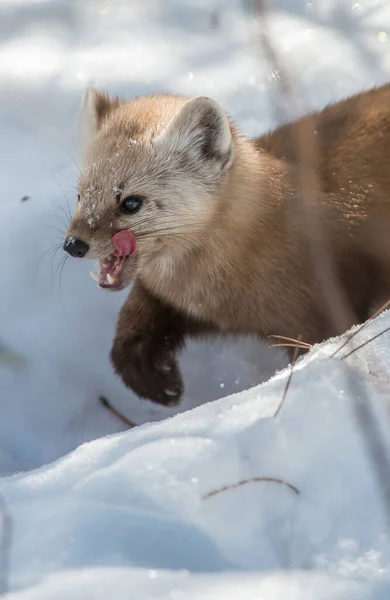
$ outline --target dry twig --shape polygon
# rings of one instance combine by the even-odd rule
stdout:
[[[2,364],[11,370],[17,372],[21,372],[26,366],[27,362],[24,356],[15,351],[8,346],[4,344],[0,341],[0,367]]]
[[[99,396],[99,400],[103,406],[107,409],[115,416],[130,428],[138,427],[137,426],[137,424],[132,421],[125,416],[120,412],[110,403],[108,399],[103,396]]]
[[[353,354],[358,350],[362,348],[376,339],[380,337],[388,331],[390,330],[389,326],[382,331],[371,338],[362,343],[354,348],[340,359],[343,360],[347,358]]]
[[[331,356],[331,358],[335,357],[338,353],[350,343],[354,337],[358,334],[371,322],[383,312],[390,306],[390,299],[384,303],[371,317],[356,329],[353,333],[351,333],[335,352]],[[358,349],[363,346],[360,346],[355,349]],[[346,356],[342,357],[345,358]]]
[[[2,520],[2,524],[0,546],[0,595],[6,594],[9,589],[9,584],[8,580],[9,576],[10,560],[10,555],[12,543],[13,524],[12,517],[9,511],[4,497],[0,494],[0,512]]]
[[[314,127],[310,119],[303,119],[293,129],[292,139],[297,159],[295,165],[299,196],[299,206],[303,224],[303,229],[306,233],[314,272],[321,291],[325,309],[338,332],[343,333],[351,327],[355,320],[345,294],[333,270],[323,226],[322,221],[318,172],[319,159]],[[295,119],[302,108],[307,108],[304,104],[302,98],[298,96],[296,89],[279,59],[271,42],[268,27],[266,0],[253,0],[258,18],[261,49],[266,59],[277,75],[276,80],[287,105],[292,108],[291,118]]]
[[[300,496],[300,491],[293,485],[283,480],[278,478],[266,477],[256,477],[240,481],[234,484],[230,484],[216,490],[209,492],[202,497],[203,501],[219,494],[238,487],[246,485],[250,483],[264,482],[269,483],[273,483],[285,486],[296,494]]]
[[[293,358],[292,358],[289,376],[286,383],[283,394],[282,398],[272,418],[276,418],[279,414],[284,404],[286,399],[287,393],[289,389],[293,375],[293,371],[294,365],[298,357],[299,351],[299,346],[296,346],[294,352]]]
[[[292,347],[306,350],[310,350],[312,348],[312,344],[310,344],[301,340],[285,336],[279,335],[269,335],[268,338],[272,338],[280,340],[285,340],[285,342],[292,342],[290,343],[280,343],[270,344],[269,347]]]
[[[280,343],[278,344],[272,344],[267,347],[272,348],[294,348],[299,350],[301,349],[306,350],[307,348],[306,346],[302,346],[297,344],[289,343]]]
[[[321,199],[318,172],[319,158],[314,129],[310,119],[304,119],[291,129],[292,141],[295,147],[297,178],[301,211],[311,253],[314,271],[324,300],[324,306],[337,331],[341,334],[348,330],[356,321],[340,284],[333,270],[321,221]],[[363,435],[370,458],[372,462],[382,495],[390,528],[390,487],[387,483],[390,479],[390,463],[386,449],[380,437],[365,388],[352,375],[347,373],[349,384],[355,399],[355,414]],[[293,120],[297,115],[302,101],[299,102],[293,86],[271,43],[267,27],[267,19],[266,0],[253,0],[259,20],[261,47],[265,56],[277,75],[276,79],[287,105],[293,108]],[[343,360],[384,333],[387,329],[348,353]],[[337,351],[346,346],[358,332],[354,332]],[[287,384],[284,397],[288,388]]]

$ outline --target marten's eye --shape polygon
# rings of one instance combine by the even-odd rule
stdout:
[[[132,214],[138,211],[141,207],[143,203],[144,199],[142,196],[131,195],[131,196],[126,197],[122,202],[120,208],[122,212],[128,214]]]
[[[80,199],[80,194],[78,194],[77,196],[77,200],[79,203]]]

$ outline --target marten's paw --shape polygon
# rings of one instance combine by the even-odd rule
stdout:
[[[149,339],[148,341],[116,338],[111,351],[111,359],[115,369],[126,385],[134,391],[138,396],[149,399],[157,403],[167,406],[177,405],[183,392],[183,383],[176,357],[166,337],[161,343]]]

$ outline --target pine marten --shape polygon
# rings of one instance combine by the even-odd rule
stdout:
[[[292,133],[302,124],[313,128],[318,151],[318,198],[332,272],[349,303],[356,323],[366,321],[375,305],[390,296],[390,84],[347,99],[257,139],[247,139],[217,103],[209,98],[156,95],[124,102],[89,88],[84,95],[83,113],[89,132],[75,215],[67,233],[64,249],[73,256],[100,260],[100,274],[92,274],[102,288],[118,291],[135,282],[122,308],[111,353],[114,368],[126,384],[140,396],[165,405],[178,403],[184,388],[176,357],[187,337],[220,334],[285,335],[315,344],[340,332],[330,318],[314,268],[307,233],[298,208],[297,162]]]

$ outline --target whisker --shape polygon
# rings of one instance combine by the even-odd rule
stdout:
[[[64,223],[63,217],[62,215],[53,213],[47,213],[51,218],[55,218],[56,219],[63,225],[65,229],[67,228],[69,224],[67,220]]]
[[[63,303],[62,284],[62,278],[64,269],[68,259],[70,258],[68,254],[66,254],[65,257],[66,258],[62,261],[59,276],[59,289],[61,301]]]
[[[62,237],[65,237],[65,231],[60,229],[57,227],[53,225],[43,224],[41,224],[41,226],[46,228],[51,229],[58,232]]]
[[[54,172],[52,172],[52,175],[58,185],[59,186],[64,198],[67,205],[68,211],[68,213],[64,210],[62,206],[58,207],[63,210],[65,216],[68,222],[68,226],[70,224],[72,220],[72,216],[70,208],[67,197],[63,188],[63,187],[57,178]]]
[[[62,249],[62,246],[61,246],[57,248],[56,249],[52,254],[51,259],[50,270],[50,274],[51,280],[53,283],[54,279],[54,261],[57,255],[58,251]]]
[[[159,225],[164,224],[170,224],[174,223],[173,227],[178,227],[177,220],[179,220],[181,224],[188,226],[189,225],[198,228],[203,225],[210,225],[210,221],[204,220],[198,220],[194,221],[194,219],[190,217],[181,217],[178,219],[176,215],[162,217],[161,215],[156,216],[155,215],[151,216],[146,216],[141,217],[136,220],[133,220],[132,227],[140,225],[155,223]]]
[[[55,279],[59,273],[60,270],[62,265],[65,261],[67,257],[67,256],[65,253],[64,255],[60,260],[55,270],[52,282],[54,285]]]
[[[66,220],[66,226],[68,227],[70,224],[72,220],[72,217],[70,213],[68,214],[63,206],[59,205],[58,207],[61,211],[64,216]]]
[[[158,237],[158,238],[167,237],[179,240],[192,247],[193,243],[183,234],[158,232],[160,233],[153,233],[146,235],[140,235],[136,236],[142,239],[148,239]],[[197,243],[200,244],[200,242]]]
[[[38,273],[39,268],[45,258],[51,254],[52,254],[52,259],[56,254],[59,249],[62,248],[62,244],[56,244],[52,246],[51,246],[44,251],[40,257],[37,263],[36,268],[36,273]]]
[[[65,200],[67,205],[69,218],[69,224],[72,220],[72,213],[67,196],[66,195],[64,191]]]
[[[61,205],[58,205],[57,207],[61,212],[65,219],[66,227],[67,228],[70,224],[72,220],[72,216],[66,212],[65,208]]]
[[[79,183],[78,179],[68,174],[67,173],[67,178],[69,181],[77,190]]]
[[[65,233],[69,226],[69,223],[67,219],[65,221],[61,214],[47,213],[47,216],[51,218],[44,224],[47,226],[51,226],[53,225],[52,220],[56,219],[55,220],[56,225],[61,227],[63,231],[62,232],[63,236]]]
[[[81,175],[82,175],[82,171],[75,158],[64,144],[60,142],[60,144],[68,155],[71,160],[78,170],[80,174]]]
[[[162,227],[150,230],[142,231],[142,230],[137,232],[136,235],[141,236],[152,235],[157,236],[165,234],[173,233],[177,233],[183,235],[187,233],[191,233],[191,226],[186,226],[183,232],[183,228],[179,228],[176,226],[169,227]],[[200,230],[198,226],[193,226],[192,232]],[[137,229],[134,225],[132,229]]]

